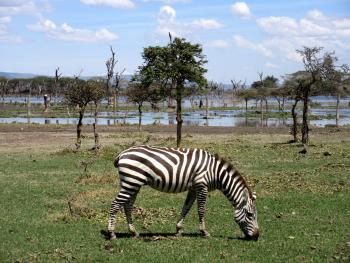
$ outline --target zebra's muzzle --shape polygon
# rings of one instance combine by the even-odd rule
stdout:
[[[255,229],[252,235],[246,235],[246,240],[252,240],[257,241],[259,237],[259,230],[257,229]]]

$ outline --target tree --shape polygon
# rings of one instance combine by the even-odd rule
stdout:
[[[0,77],[0,90],[1,96],[3,99],[5,95],[9,93],[8,88],[8,84],[9,80],[3,77]]]
[[[213,97],[219,88],[220,84],[212,81],[210,81],[201,91],[201,93],[205,96],[206,104],[206,119],[208,122],[209,114],[209,97]]]
[[[81,146],[81,142],[82,120],[83,120],[86,107],[90,102],[94,102],[95,104],[103,98],[104,93],[101,87],[98,82],[92,81],[86,81],[79,79],[77,78],[72,82],[70,87],[67,90],[64,95],[67,104],[72,107],[78,107],[79,114],[79,118],[77,126],[77,136],[76,149],[79,149]]]
[[[181,142],[182,121],[182,105],[181,105],[183,97],[186,96],[186,89],[191,86],[195,86],[202,87],[206,85],[206,80],[203,75],[207,70],[202,67],[206,62],[205,57],[202,53],[202,47],[198,44],[192,44],[184,39],[175,37],[173,40],[170,34],[170,43],[164,47],[157,46],[145,48],[142,55],[144,60],[144,65],[139,68],[139,72],[151,80],[161,84],[165,90],[165,94],[170,97],[174,97],[176,101],[177,138],[177,147],[179,147]]]
[[[155,84],[156,83],[151,82],[145,77],[141,75],[136,74],[132,79],[127,89],[125,94],[129,101],[138,104],[139,119],[138,128],[141,132],[142,114],[142,107],[145,102],[149,102],[153,108],[157,108],[157,103],[161,101],[164,97],[160,86]]]
[[[232,88],[232,104],[234,107],[234,102],[235,98],[240,90],[244,89],[246,85],[246,81],[245,80],[243,84],[242,81],[242,80],[237,81],[234,79],[231,80]]]
[[[59,99],[58,98],[58,94],[59,90],[58,90],[59,88],[60,80],[62,73],[59,73],[60,68],[58,66],[55,70],[54,88],[55,96],[55,100]]]
[[[335,64],[338,60],[338,58],[334,56],[334,53],[326,53],[324,57],[324,65],[326,74],[326,78],[323,84],[325,93],[329,94],[336,97],[336,126],[338,126],[340,117],[339,112],[340,98],[349,95],[349,89],[348,91],[349,86],[347,82],[350,76],[349,73],[349,67],[346,63],[340,66],[336,66]]]
[[[267,113],[267,101],[268,91],[266,87],[265,86],[263,76],[263,72],[258,72],[259,78],[259,80],[252,83],[251,86],[252,88],[256,89],[256,93],[257,97],[260,101],[260,108],[261,120],[262,122],[264,117],[263,108],[263,102],[265,99],[265,110]]]
[[[303,103],[303,110],[302,133],[302,141],[304,148],[303,152],[306,152],[309,141],[308,111],[309,103],[309,98],[313,92],[319,91],[320,87],[322,87],[322,82],[330,78],[329,73],[332,71],[328,68],[330,64],[328,60],[332,60],[336,59],[329,53],[327,53],[320,57],[320,51],[324,48],[320,47],[303,47],[302,51],[301,49],[296,51],[301,55],[305,70],[303,77],[303,84],[301,87],[301,92]]]
[[[125,67],[122,71],[118,72],[115,73],[115,81],[114,94],[113,92],[114,98],[113,108],[114,116],[114,121],[115,121],[118,98],[120,92],[121,86],[122,76],[125,71]]]
[[[106,93],[108,102],[108,106],[111,106],[113,102],[112,84],[113,77],[114,75],[114,69],[117,62],[116,58],[115,57],[115,53],[112,47],[113,46],[110,46],[111,56],[105,63],[107,70],[106,90]]]
[[[264,85],[265,90],[266,88],[265,94],[266,92],[265,105],[265,111],[268,112],[268,102],[267,97],[270,96],[272,91],[277,89],[278,87],[278,79],[272,75],[269,75],[265,77],[263,81]]]
[[[293,122],[292,126],[291,133],[294,139],[289,142],[293,143],[298,141],[297,135],[298,131],[298,125],[296,109],[297,105],[300,100],[302,100],[302,92],[305,79],[303,72],[296,72],[296,73],[288,75],[287,76],[283,84],[282,90],[283,89],[283,93],[287,95],[290,99],[294,101],[292,105],[291,113]]]
[[[248,106],[248,101],[257,97],[257,93],[256,89],[251,88],[249,89],[242,89],[238,90],[237,95],[237,96],[245,101],[245,112],[247,116]]]

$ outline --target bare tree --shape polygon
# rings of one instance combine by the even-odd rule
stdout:
[[[237,92],[242,88],[242,86],[245,86],[245,81],[243,85],[242,85],[242,81],[241,80],[237,81],[234,79],[231,80],[232,88],[232,106],[234,106],[234,101],[237,96]]]
[[[62,73],[59,73],[60,68],[58,66],[55,71],[55,78],[54,83],[55,93],[55,97],[56,103],[57,103],[59,88],[59,81],[61,77]]]
[[[122,76],[125,71],[125,67],[121,72],[116,72],[115,75],[115,85],[113,94],[114,96],[114,100],[113,107],[114,117],[116,117],[116,110],[118,102],[118,98],[120,91],[121,85],[121,80]]]
[[[111,106],[113,102],[112,83],[113,78],[114,74],[114,69],[117,62],[116,58],[115,57],[115,53],[112,46],[110,46],[111,56],[105,63],[107,69],[106,92],[108,102],[108,106]]]

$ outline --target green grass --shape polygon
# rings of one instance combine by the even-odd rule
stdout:
[[[205,239],[198,235],[198,220],[195,205],[185,221],[184,237],[172,238],[177,218],[186,194],[164,194],[146,187],[142,188],[135,205],[135,224],[141,234],[141,238],[135,239],[126,234],[114,241],[105,240],[100,231],[105,230],[111,201],[117,191],[117,173],[111,162],[117,152],[132,144],[148,141],[161,145],[174,146],[174,138],[144,133],[131,135],[124,133],[112,135],[115,144],[104,147],[98,155],[85,151],[75,153],[68,149],[60,150],[49,154],[38,149],[32,151],[16,152],[9,149],[0,160],[0,237],[0,262],[193,262],[327,262],[332,260],[349,261],[350,247],[350,142],[318,141],[313,143],[308,154],[301,156],[297,145],[282,144],[288,137],[280,135],[227,135],[206,139],[202,136],[184,137],[183,146],[205,148],[230,160],[244,175],[257,193],[258,219],[262,233],[258,242],[248,242],[237,238],[243,236],[233,218],[232,208],[221,192],[211,192],[207,204],[206,226],[213,237]],[[116,232],[128,233],[123,215],[118,214]],[[80,161],[94,160],[84,173]],[[331,156],[323,156],[326,150]]]

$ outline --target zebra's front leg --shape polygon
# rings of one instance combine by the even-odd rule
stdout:
[[[185,218],[187,214],[191,208],[193,204],[196,197],[196,194],[194,190],[190,189],[188,192],[185,202],[183,206],[180,218],[177,224],[176,225],[176,236],[180,236],[182,235],[183,223]]]
[[[124,209],[126,217],[126,218],[128,225],[129,232],[135,237],[139,237],[139,233],[137,232],[135,227],[133,223],[132,214],[133,206],[137,196],[138,192],[137,192],[131,197],[130,201],[125,203],[124,205]]]
[[[198,206],[199,224],[199,230],[203,237],[210,237],[210,235],[208,231],[206,229],[205,222],[204,217],[205,219],[205,209],[206,199],[208,194],[208,190],[206,186],[201,185],[201,186],[196,187],[197,199]]]

